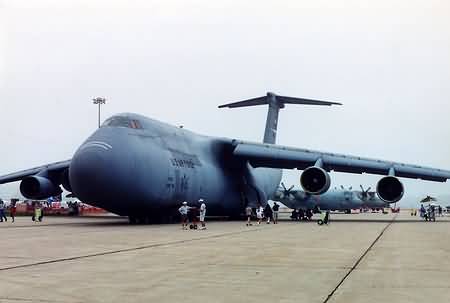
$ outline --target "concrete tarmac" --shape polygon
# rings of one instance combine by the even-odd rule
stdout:
[[[330,226],[319,226],[315,223],[283,221],[276,225],[245,226],[244,222],[210,222],[207,230],[181,230],[180,225],[128,225],[125,218],[78,218],[46,217],[44,223],[34,223],[28,218],[17,218],[16,222],[0,223],[0,302],[212,302],[431,302],[450,302],[450,217],[438,217],[436,223],[425,223],[405,212],[400,214],[369,214],[333,215]]]

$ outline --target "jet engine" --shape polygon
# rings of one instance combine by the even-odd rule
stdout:
[[[329,174],[322,168],[315,166],[311,166],[304,170],[300,178],[300,184],[305,192],[311,194],[315,195],[319,195],[325,193],[330,188],[331,182]]]
[[[404,191],[404,186],[396,177],[392,176],[386,176],[381,179],[377,184],[376,190],[379,198],[385,202],[390,203],[394,203],[399,201],[403,197]]]
[[[43,176],[36,175],[30,176],[23,179],[20,185],[20,190],[23,196],[29,199],[44,199],[49,197],[58,195],[62,193],[62,191],[59,185],[55,185],[51,180]]]

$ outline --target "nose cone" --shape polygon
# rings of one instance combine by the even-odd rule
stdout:
[[[120,199],[122,194],[126,189],[127,185],[123,183],[124,181],[122,162],[117,160],[120,156],[114,146],[104,140],[95,140],[91,138],[80,147],[72,159],[69,170],[70,181],[74,194],[84,202],[107,209],[111,211],[115,209],[114,201]]]

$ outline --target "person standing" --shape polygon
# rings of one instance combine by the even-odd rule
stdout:
[[[247,222],[246,226],[252,226],[251,219],[252,213],[252,209],[248,204],[245,210],[245,211],[247,218]]]
[[[206,213],[206,204],[205,204],[203,199],[199,199],[200,207],[200,217],[201,229],[204,230],[206,229],[205,219]]]
[[[256,213],[258,221],[258,223],[256,224],[260,225],[262,221],[264,214],[264,210],[262,206],[261,205],[257,208]]]
[[[324,212],[322,212],[322,218],[317,221],[318,226],[319,225],[323,225],[323,224],[327,225],[329,224],[330,216],[330,211],[328,210]]]
[[[424,204],[421,204],[420,211],[420,217],[423,218],[425,217],[426,211],[423,205]]]
[[[16,201],[12,200],[10,206],[10,215],[13,223],[15,222],[16,210]]]
[[[43,214],[42,206],[41,206],[40,202],[36,202],[35,206],[34,213],[35,222],[40,221],[38,222],[42,222]]]
[[[199,205],[195,205],[193,206],[189,206],[188,209],[188,216],[189,228],[192,229],[198,229],[198,225],[199,209]]]
[[[272,209],[269,204],[270,203],[267,203],[265,208],[264,211],[264,215],[267,221],[265,222],[268,224],[270,224],[271,218],[273,217],[273,213]]]
[[[272,209],[273,211],[273,218],[274,224],[278,224],[278,218],[279,208],[279,204],[276,202],[274,202],[274,205]]]
[[[4,201],[0,198],[0,222],[4,222],[3,221],[4,218],[5,222],[7,222],[7,218],[5,214],[5,205]]]
[[[185,200],[182,204],[182,205],[178,210],[181,216],[181,223],[183,231],[188,229],[188,222],[187,224],[188,218],[188,212],[189,208],[186,201]]]

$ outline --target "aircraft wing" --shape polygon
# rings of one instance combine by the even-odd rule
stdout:
[[[234,149],[233,154],[236,157],[248,160],[253,167],[263,167],[293,169],[296,168],[302,170],[315,165],[319,159],[322,163],[322,168],[328,171],[332,171],[361,174],[364,173],[386,175],[393,171],[395,176],[409,178],[443,182],[450,178],[450,171],[407,164],[380,160],[347,155],[302,149],[271,144],[255,143],[233,140]]]
[[[62,161],[49,164],[33,168],[17,172],[2,176],[0,176],[0,184],[3,184],[18,181],[23,179],[27,177],[28,176],[34,175],[44,170],[46,170],[49,172],[54,172],[63,170],[69,167],[71,160],[65,160],[67,161]]]

